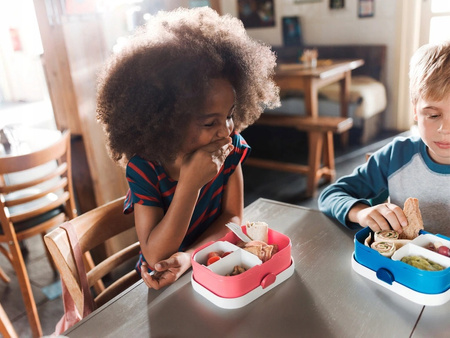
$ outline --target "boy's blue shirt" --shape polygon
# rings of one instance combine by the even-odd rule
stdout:
[[[368,161],[354,170],[352,174],[343,177],[333,184],[324,189],[319,198],[319,209],[330,217],[336,218],[339,222],[352,229],[359,228],[359,224],[348,222],[347,215],[352,206],[358,202],[372,205],[380,203],[389,197],[390,202],[402,207],[408,197],[418,198],[425,229],[430,232],[450,235],[450,226],[449,222],[450,216],[450,165],[439,164],[433,161],[428,154],[426,146],[420,137],[414,136],[409,138],[400,137],[395,139],[372,155]]]
[[[243,163],[249,154],[251,149],[240,134],[234,133],[232,136],[232,142],[234,149],[226,159],[219,173],[208,183],[201,189],[187,233],[179,249],[182,252],[189,246],[218,218],[222,211],[222,200],[229,178],[234,172],[239,163]],[[134,156],[129,162],[126,169],[126,177],[130,186],[124,205],[124,212],[128,213],[133,211],[133,205],[137,203],[150,206],[160,207],[166,213],[172,201],[176,188],[178,182],[170,178],[162,166],[154,162],[145,160],[138,156]],[[143,258],[142,253],[137,266],[140,267]]]

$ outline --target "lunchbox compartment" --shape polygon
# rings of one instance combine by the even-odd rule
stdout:
[[[230,275],[233,270],[235,266],[241,266],[247,270],[256,266],[263,263],[256,255],[239,248],[208,267],[211,271],[219,275],[224,276]]]
[[[411,243],[421,247],[425,248],[431,243],[435,244],[433,243],[439,242],[443,245],[444,245],[450,248],[450,240],[445,239],[443,236],[439,236],[432,234],[427,233],[419,236],[412,241]]]
[[[268,233],[268,245],[275,244],[278,246],[278,251],[267,261],[263,263],[256,256],[235,245],[240,241],[236,235],[230,231],[222,238],[215,242],[210,242],[195,250],[191,258],[193,273],[192,277],[195,282],[220,297],[227,298],[234,298],[243,296],[259,286],[264,285],[269,281],[273,281],[279,273],[291,266],[291,240],[286,236],[269,228]],[[237,248],[233,253],[208,266],[203,265],[209,252],[214,251],[219,242],[227,242]],[[240,261],[252,267],[242,273],[234,276],[224,276],[233,270],[235,263]],[[245,232],[245,225],[242,230]]]
[[[402,257],[413,256],[420,256],[441,265],[446,269],[450,267],[450,258],[430,250],[412,243],[409,243],[398,250],[392,255],[391,259],[397,261],[401,261]],[[426,269],[421,271],[427,271]],[[403,263],[406,264],[408,263]]]
[[[355,245],[354,258],[356,262],[376,272],[380,279],[386,282],[386,285],[394,283],[394,281],[420,293],[429,294],[439,294],[445,292],[450,289],[450,270],[448,263],[445,270],[437,271],[427,271],[418,269],[412,266],[397,260],[385,257],[380,254],[375,250],[363,244],[365,240],[369,235],[371,229],[367,227],[356,233],[354,241]],[[396,251],[393,256],[397,253],[397,258],[402,248],[406,253],[406,250],[412,250],[407,248],[412,243],[409,243]],[[429,253],[426,253],[427,257],[433,257],[438,254],[422,247],[418,249],[429,251]],[[389,275],[389,278],[382,279],[381,275]],[[439,263],[438,258],[434,262]],[[448,240],[446,237],[442,239]],[[447,259],[443,255],[442,258]],[[416,248],[418,246],[413,244]]]
[[[240,249],[239,247],[229,242],[225,241],[217,241],[206,247],[205,248],[198,251],[194,254],[194,260],[199,263],[205,265],[207,264],[208,254],[212,252],[219,252],[223,253],[228,252],[233,252]],[[215,264],[215,263],[211,265],[211,266]]]

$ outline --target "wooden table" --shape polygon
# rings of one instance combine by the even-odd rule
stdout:
[[[447,319],[450,308],[450,304],[433,309],[416,304],[357,274],[351,267],[354,231],[347,230],[318,211],[264,199],[259,199],[245,209],[244,220],[257,220],[266,221],[274,229],[289,236],[292,242],[292,255],[295,265],[294,274],[284,282],[251,303],[241,308],[230,310],[219,308],[194,291],[190,283],[191,272],[187,273],[172,285],[162,290],[150,290],[140,281],[64,333],[71,338],[92,336],[111,337],[284,337],[376,337],[383,335],[391,337],[424,337],[449,336],[450,325]],[[425,307],[424,316],[429,312],[432,319],[435,314],[439,320],[436,327],[428,331],[428,321],[419,318]]]
[[[304,92],[305,111],[308,116],[316,117],[319,116],[318,105],[318,89],[335,82],[339,82],[340,86],[340,99],[341,117],[348,117],[348,109],[349,95],[351,80],[351,71],[365,64],[363,59],[354,59],[352,60],[318,60],[317,67],[312,68],[299,64],[281,64],[277,67],[274,79],[277,84],[280,88],[281,92],[288,91],[300,91]]]

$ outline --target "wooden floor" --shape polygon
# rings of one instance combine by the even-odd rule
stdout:
[[[36,301],[44,335],[50,335],[54,330],[56,324],[63,314],[63,305],[61,297],[58,295],[59,277],[53,273],[45,255],[44,246],[40,238],[36,237],[25,241],[25,258],[31,283]],[[276,172],[244,165],[245,197],[245,205],[249,204],[258,198],[263,197],[282,201],[307,207],[317,209],[317,198],[302,199],[302,190],[306,185],[305,178],[300,175]],[[11,282],[7,285],[0,280],[0,301],[11,320],[15,329],[20,337],[30,337],[31,335],[20,291],[15,274],[8,261],[0,254],[0,265],[11,278]],[[365,153],[376,150],[393,138],[393,133],[388,132],[380,135],[378,139],[369,145],[365,146],[351,144],[347,149],[336,149],[336,163],[337,177],[350,173],[354,167],[365,162]],[[2,109],[0,105],[0,118],[2,113]],[[298,150],[293,149],[293,153],[298,152]],[[279,156],[279,153],[272,156]],[[324,188],[320,187],[319,192]],[[57,297],[52,299],[52,295]]]

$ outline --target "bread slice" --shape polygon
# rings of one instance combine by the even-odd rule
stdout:
[[[405,201],[403,211],[407,219],[408,223],[407,227],[403,227],[403,231],[399,237],[403,239],[414,239],[419,235],[419,231],[424,228],[421,213],[419,207],[419,202],[417,198],[409,198]]]
[[[247,234],[252,240],[257,241],[262,241],[267,244],[268,242],[268,224],[264,222],[258,222],[260,221],[256,222],[247,222],[246,226],[246,230]]]

